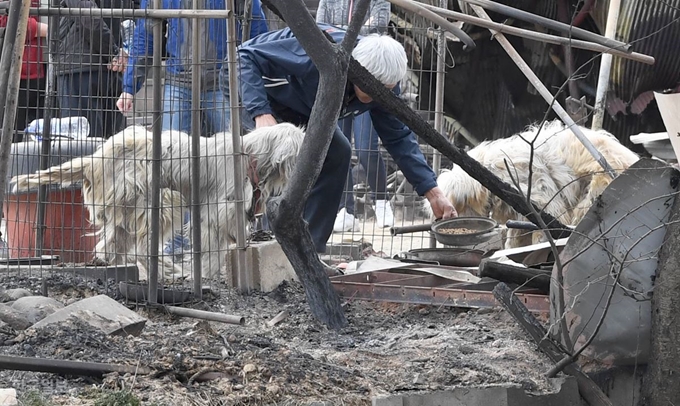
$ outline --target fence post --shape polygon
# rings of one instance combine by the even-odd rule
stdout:
[[[20,78],[22,60],[29,14],[30,2],[19,0],[11,0],[6,33],[4,40],[2,56],[0,58],[0,100],[4,113],[0,119],[0,128],[2,128],[2,134],[0,142],[0,213],[5,198],[7,175],[9,163],[9,155],[11,147]]]
[[[231,122],[231,130],[233,145],[235,185],[236,223],[236,266],[232,263],[233,272],[232,277],[233,284],[242,292],[249,292],[252,287],[252,282],[246,267],[246,237],[245,232],[246,226],[243,182],[244,174],[241,139],[241,121],[239,108],[237,66],[238,67],[236,44],[237,36],[234,0],[227,0],[227,9],[231,10],[227,22],[228,31],[227,36],[230,104]]]
[[[191,138],[191,211],[192,236],[194,293],[194,298],[198,300],[202,299],[202,268],[201,253],[202,247],[201,234],[200,199],[201,195],[200,180],[200,140],[202,129],[201,111],[202,83],[201,79],[203,68],[201,61],[203,61],[203,47],[201,43],[201,25],[208,25],[208,21],[203,19],[192,19],[192,65]],[[195,0],[193,4],[194,10],[205,10],[205,0]],[[203,38],[204,42],[209,39]]]
[[[162,117],[162,99],[163,95],[161,78],[162,72],[162,19],[154,19],[153,24],[153,39],[152,86],[153,90],[152,101],[153,118],[152,129],[152,163],[151,196],[151,228],[149,250],[149,292],[148,299],[149,303],[158,303],[159,239],[160,203],[161,147]],[[154,0],[153,8],[159,11],[162,7],[162,0]]]
[[[444,104],[444,92],[445,84],[446,64],[447,42],[445,31],[442,27],[438,27],[437,37],[436,58],[435,104],[434,119],[434,129],[442,135],[444,131],[444,116],[443,112]],[[436,175],[439,175],[441,168],[441,153],[435,149],[433,159],[433,169]],[[437,242],[435,237],[431,234],[430,239],[430,248],[437,248]],[[447,8],[447,0],[439,0],[440,7]]]

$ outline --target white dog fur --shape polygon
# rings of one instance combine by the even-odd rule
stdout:
[[[612,181],[574,134],[558,120],[545,123],[542,127],[532,126],[525,131],[505,139],[483,142],[467,153],[504,181],[512,185],[519,184],[523,197],[527,194],[531,163],[531,197],[536,206],[555,217],[566,225],[576,225],[583,218],[594,201]],[[461,216],[490,216],[502,225],[508,220],[527,220],[507,204],[492,194],[457,165],[450,170],[443,171],[436,181]],[[580,126],[586,136],[602,154],[615,171],[621,172],[640,159],[637,155],[625,147],[607,131],[594,131]],[[536,232],[532,235],[520,230],[509,229],[505,247],[510,248],[537,243],[543,239],[543,232]],[[432,216],[430,205],[425,200],[425,210]]]
[[[16,191],[24,191],[42,184],[57,184],[66,185],[82,182],[83,200],[99,238],[94,255],[110,264],[138,263],[141,278],[148,272],[151,213],[152,135],[145,127],[133,126],[111,137],[91,155],[77,158],[63,164],[33,174],[16,176],[11,181]],[[228,245],[235,241],[237,231],[232,136],[227,132],[200,139],[201,173],[200,180],[201,204],[202,277],[217,278],[225,262]],[[293,170],[304,136],[303,129],[285,123],[254,130],[241,139],[245,171],[244,194],[246,212],[252,208],[254,192],[259,188],[261,195],[260,202],[264,203],[268,197],[280,194]],[[190,200],[192,176],[191,157],[191,139],[187,134],[176,131],[166,131],[161,135],[160,218],[160,244],[167,242],[175,232],[183,228],[183,215]],[[160,258],[159,275],[169,278],[182,275],[182,268],[164,255]],[[192,271],[185,271],[183,276],[190,276]]]

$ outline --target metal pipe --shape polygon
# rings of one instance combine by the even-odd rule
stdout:
[[[241,121],[239,109],[238,75],[236,20],[234,13],[230,13],[227,23],[228,69],[229,78],[230,110],[231,119],[230,121],[233,144],[235,187],[236,223],[236,264],[233,268],[232,280],[240,292],[248,293],[252,287],[252,282],[246,267],[246,237],[245,232],[246,228],[245,213],[244,190],[242,183],[245,178],[244,173],[245,172],[241,141]],[[234,11],[234,0],[227,0],[227,8]]]
[[[560,118],[575,135],[587,150],[610,177],[615,178],[616,174],[604,157],[593,145],[587,137],[583,133],[566,111],[555,99],[555,98],[526,63],[503,34],[497,33],[491,30],[497,40],[517,65],[518,67]],[[490,18],[482,7],[475,5],[471,5],[474,11],[481,17],[490,21]]]
[[[424,232],[431,231],[431,226],[432,228],[433,222],[428,224],[423,224],[407,226],[397,227],[391,227],[390,230],[391,235],[394,236],[401,234],[406,234],[420,232]]]
[[[191,113],[191,205],[192,243],[194,295],[198,300],[202,300],[202,269],[201,252],[202,248],[201,233],[201,223],[200,202],[201,198],[200,179],[200,143],[202,131],[201,107],[202,67],[201,61],[203,60],[201,39],[202,25],[208,21],[198,20],[191,20],[192,34],[192,90]],[[193,4],[194,10],[205,9],[204,0],[195,0]],[[207,37],[202,39],[207,42]]]
[[[28,16],[28,3],[21,0],[11,0],[10,7],[11,12],[8,17],[0,63],[0,106],[5,110],[0,119],[0,127],[2,131],[0,142],[0,214],[5,197],[10,152],[11,148],[15,114],[23,52],[25,42]]]
[[[435,130],[441,134],[444,134],[444,98],[446,66],[447,41],[445,32],[440,25],[437,32],[436,65],[435,98],[434,125]],[[433,156],[433,169],[435,174],[439,175],[441,168],[441,153],[436,149]],[[431,235],[429,241],[430,248],[437,248],[437,241],[434,235]],[[439,0],[440,7],[445,8],[447,5],[447,0]]]
[[[487,10],[503,14],[509,17],[536,24],[579,38],[612,48],[618,49],[626,52],[630,51],[631,45],[602,36],[589,31],[534,14],[488,0],[461,0],[472,5],[480,6]]]
[[[7,356],[3,355],[0,358],[0,369],[55,373],[65,375],[74,375],[100,377],[105,374],[112,372],[117,372],[121,374],[142,375],[148,375],[154,371],[150,368],[139,366],[84,362],[65,360],[49,359],[30,357]]]
[[[60,17],[55,15],[49,17],[48,24],[48,60],[46,84],[46,96],[43,119],[44,119],[43,133],[41,142],[40,161],[40,170],[45,170],[50,166],[51,142],[51,120],[55,115],[54,113],[57,107],[56,69],[53,55],[56,51],[59,39],[59,27]],[[46,208],[49,197],[49,185],[40,185],[38,192],[38,198],[35,229],[36,228],[35,240],[36,254],[39,257],[44,255],[44,236],[46,229]],[[60,0],[52,0],[51,5],[56,8],[60,7]]]
[[[650,65],[655,64],[655,58],[651,56],[633,52],[628,53],[617,49],[607,47],[597,43],[574,39],[536,32],[486,20],[473,16],[421,3],[422,6],[442,16],[478,26],[506,34],[557,45],[569,45],[574,48],[582,49],[600,53],[607,53],[638,62]]]
[[[452,34],[462,41],[466,45],[468,50],[473,50],[476,46],[473,40],[461,29],[440,16],[427,9],[420,3],[408,0],[387,0],[391,3],[403,8],[431,21],[439,25],[444,29]]]
[[[227,18],[231,10],[204,10],[174,9],[164,9],[160,10],[150,9],[101,9],[79,8],[65,8],[61,7],[37,8],[32,8],[28,9],[31,16],[65,16],[111,18],[136,19],[140,18],[157,19],[182,18],[193,18],[208,19]],[[7,8],[0,6],[0,15],[7,14]]]
[[[184,317],[190,317],[205,320],[221,322],[230,324],[243,325],[245,324],[245,318],[241,316],[224,314],[220,313],[199,310],[173,306],[165,306],[165,308],[169,313]]]
[[[163,90],[161,80],[162,70],[162,20],[153,20],[153,48],[152,85],[153,89],[152,110],[153,119],[152,128],[152,166],[151,189],[151,228],[149,248],[149,290],[148,299],[150,303],[158,303],[158,286],[159,252],[160,196],[161,157],[162,107]],[[162,8],[162,0],[154,0],[153,7],[158,10]]]
[[[605,108],[606,94],[608,89],[613,56],[605,53],[602,57],[599,74],[596,94],[595,109],[591,127],[595,130],[602,129],[606,107]],[[620,11],[621,0],[610,0],[605,31],[605,36],[609,38],[615,38]]]

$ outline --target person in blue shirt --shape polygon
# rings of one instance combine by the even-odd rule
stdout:
[[[192,31],[197,23],[201,31],[202,57],[201,103],[199,107],[202,114],[202,135],[210,136],[216,133],[230,130],[230,107],[219,88],[219,73],[221,65],[227,54],[227,19],[211,19],[171,18],[167,20],[166,62],[163,101],[162,130],[176,130],[191,134],[192,120]],[[152,65],[153,47],[153,20],[141,18],[136,20],[130,51],[129,61],[123,77],[123,90],[115,106],[123,113],[132,112],[134,96],[141,88]],[[252,17],[249,34],[251,38],[268,31],[260,0],[252,0]],[[166,247],[164,253],[174,255],[179,259],[190,247],[189,239],[178,233]],[[162,0],[162,9],[193,9],[192,0]],[[205,0],[205,10],[226,10],[225,0]],[[235,0],[237,16],[244,16],[244,0]],[[141,0],[140,8],[146,9],[152,5],[152,0]],[[241,25],[239,18],[237,29],[239,44],[242,36]],[[191,220],[188,211],[184,220],[186,224]]]
[[[227,54],[227,19],[206,19],[172,18],[167,20],[167,61],[166,59],[162,126],[163,130],[175,130],[191,133],[191,98],[193,53],[191,37],[194,24],[200,24],[202,48],[202,59],[199,63],[203,66],[202,74],[201,104],[200,108],[203,116],[203,136],[229,130],[229,104],[224,102],[223,93],[219,90],[218,79],[220,67]],[[123,78],[123,90],[117,102],[117,108],[125,114],[133,109],[134,96],[141,88],[152,65],[153,45],[153,20],[142,18],[136,21],[130,52],[129,62]],[[260,0],[252,0],[252,18],[249,34],[251,38],[268,31]],[[192,0],[162,0],[162,8],[167,9],[193,9]],[[205,0],[205,10],[226,10],[225,0]],[[244,0],[237,0],[237,14],[243,15]],[[152,0],[142,0],[140,7],[144,9],[152,5]],[[241,39],[240,20],[237,29],[239,42]]]
[[[274,125],[281,120],[303,126],[309,119],[319,83],[319,72],[290,29],[267,32],[244,43],[238,48],[240,94],[243,106],[243,127],[249,129]],[[457,215],[453,206],[436,184],[436,175],[427,163],[411,130],[395,117],[383,109],[358,87],[348,81],[340,118],[369,112],[372,123],[384,146],[417,192],[427,198],[437,218],[449,218]],[[346,136],[336,127],[319,177],[312,190],[305,208],[304,216],[318,253],[324,253],[328,239],[332,233],[350,164],[351,146]],[[382,83],[395,92],[399,92],[398,84],[407,72],[407,58],[403,46],[389,36],[372,34],[361,38],[352,52],[353,57]],[[318,27],[327,32],[338,44],[345,37],[345,30],[325,24],[319,23]],[[223,64],[220,79],[221,87],[225,93],[225,98],[229,97],[227,64]]]

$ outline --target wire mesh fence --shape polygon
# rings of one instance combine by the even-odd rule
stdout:
[[[242,139],[224,135],[232,130],[232,115],[244,109],[229,104],[229,47],[266,32],[282,28],[286,25],[256,1],[235,2],[236,25],[230,33],[227,17],[231,1],[207,0],[194,2],[145,0],[140,3],[125,1],[32,3],[14,136],[9,165],[9,178],[63,165],[49,176],[44,173],[23,188],[8,184],[1,232],[7,244],[3,262],[8,273],[43,278],[61,275],[100,282],[112,291],[140,280],[150,284],[143,299],[164,300],[153,296],[156,277],[161,288],[192,291],[196,299],[208,287],[239,286],[244,289],[263,286],[255,269],[267,261],[247,249],[254,245],[274,245],[259,203],[250,196],[253,174]],[[322,258],[334,263],[362,259],[373,253],[388,256],[433,244],[427,232],[391,237],[390,227],[430,222],[420,198],[378,138],[368,114],[344,117],[338,123],[353,141],[353,158],[339,213],[331,213],[337,222]],[[361,34],[387,33],[405,45],[409,62],[408,75],[400,82],[401,98],[434,123],[436,105],[417,102],[423,86],[437,87],[437,71],[424,67],[423,59],[447,58],[437,53],[438,32],[424,22],[413,24],[420,17],[390,10],[388,2],[367,24]],[[433,150],[421,142],[428,164],[438,166]],[[341,24],[331,13],[316,21]],[[422,50],[414,38],[421,38],[434,45]],[[343,215],[351,217],[350,227],[339,222]],[[308,2],[311,13],[317,15],[317,2]],[[294,277],[288,268],[279,277]]]

